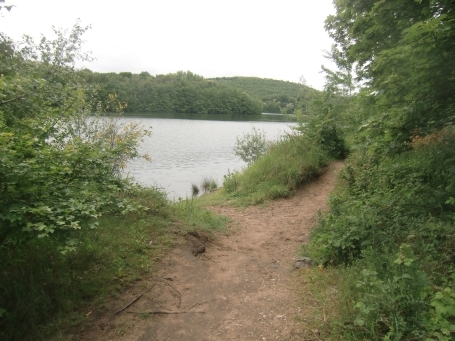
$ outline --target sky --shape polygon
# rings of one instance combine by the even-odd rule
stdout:
[[[309,86],[322,90],[324,78],[320,72],[322,64],[330,66],[330,62],[323,57],[323,50],[329,50],[332,42],[324,30],[324,19],[334,12],[332,0],[130,0],[123,1],[113,0],[6,0],[6,5],[16,5],[10,12],[4,11],[0,21],[0,31],[18,41],[23,34],[39,37],[40,33],[52,37],[52,26],[70,29],[79,17],[82,25],[91,25],[91,29],[83,35],[85,51],[91,51],[95,61],[77,65],[98,72],[120,72],[129,71],[135,73],[146,71],[153,75],[189,71],[204,77],[250,76],[298,82],[303,75]]]

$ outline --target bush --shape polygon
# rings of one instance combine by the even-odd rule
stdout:
[[[330,201],[331,211],[321,217],[311,236],[311,241],[305,248],[305,254],[325,266],[341,264],[349,267],[353,273],[359,274],[348,301],[355,302],[355,313],[344,317],[344,326],[340,332],[348,340],[366,339],[371,340],[452,340],[455,329],[455,295],[453,289],[455,285],[455,240],[454,219],[455,191],[454,162],[455,140],[452,133],[438,133],[433,137],[415,139],[409,151],[387,156],[372,156],[366,151],[359,150],[348,159],[340,177],[340,183],[337,191]]]
[[[99,226],[96,230],[82,229],[75,232],[76,249],[63,255],[59,250],[60,243],[53,238],[38,238],[19,245],[9,242],[0,246],[0,312],[0,339],[13,341],[40,340],[54,340],[51,336],[56,330],[63,331],[69,324],[73,326],[85,321],[87,312],[95,312],[103,308],[103,299],[130,284],[143,276],[151,276],[154,260],[172,243],[168,232],[174,211],[167,198],[166,194],[158,190],[135,187],[130,191],[123,193],[124,199],[139,202],[149,209],[141,212],[114,213],[99,218]]]
[[[267,140],[265,132],[261,131],[254,127],[253,126],[252,132],[246,133],[241,137],[237,137],[236,143],[234,150],[235,155],[240,157],[243,161],[249,164],[253,163],[260,157],[265,154],[270,144]]]
[[[71,31],[55,31],[57,38],[53,40],[43,38],[38,45],[28,36],[19,51],[13,43],[1,35],[2,43],[11,45],[10,55],[2,55],[2,62],[8,65],[9,72],[0,78],[0,96],[4,99],[0,121],[0,246],[4,241],[22,242],[32,239],[53,236],[71,242],[71,235],[82,227],[95,228],[97,219],[105,212],[116,210],[124,211],[141,208],[132,202],[121,199],[118,194],[130,187],[130,182],[119,175],[130,159],[140,157],[138,147],[142,137],[148,133],[135,124],[121,125],[113,118],[90,116],[95,103],[90,102],[91,91],[74,70],[74,64],[78,58],[87,59],[80,50],[81,36],[87,28],[82,28],[77,23]],[[115,96],[111,96],[110,100],[115,103]]]

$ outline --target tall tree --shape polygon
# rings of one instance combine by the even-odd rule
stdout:
[[[385,1],[363,0],[334,0],[336,14],[328,17],[326,21],[326,28],[336,43],[333,51],[344,58],[337,61],[340,66],[355,66],[358,78],[368,89],[377,106],[379,113],[370,131],[382,135],[385,141],[396,143],[406,141],[413,134],[426,134],[447,124],[452,124],[454,120],[455,98],[455,70],[453,66],[455,62],[455,1],[417,0],[391,0]]]

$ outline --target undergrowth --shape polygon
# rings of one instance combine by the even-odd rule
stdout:
[[[147,211],[138,211],[122,214],[114,212],[99,219],[99,227],[94,230],[79,230],[73,237],[77,242],[75,251],[62,254],[58,247],[59,243],[51,238],[41,238],[25,244],[3,244],[0,249],[0,339],[7,341],[45,340],[55,337],[58,330],[63,334],[60,338],[67,339],[64,333],[71,326],[85,322],[88,314],[102,308],[102,304],[105,298],[121,291],[128,285],[153,273],[155,260],[177,240],[178,236],[194,230],[202,230],[208,232],[225,227],[227,220],[208,212],[192,201],[186,201],[171,205],[164,193],[154,189],[144,189],[136,188],[136,192],[128,194],[130,198],[147,207]]]
[[[362,340],[455,340],[455,176],[455,141],[453,133],[438,133],[425,139],[415,138],[406,152],[385,156],[371,155],[366,151],[358,151],[349,158],[341,174],[337,191],[330,200],[331,212],[320,216],[319,223],[313,231],[310,244],[305,247],[305,253],[323,266],[345,268],[347,273],[342,279],[348,281],[343,292],[349,299],[339,300],[336,309],[338,313],[327,322],[327,339]]]

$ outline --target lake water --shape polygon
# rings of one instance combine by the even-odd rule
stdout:
[[[204,177],[212,178],[217,182],[218,186],[222,186],[223,178],[229,171],[240,170],[247,165],[239,157],[235,156],[233,150],[237,137],[252,131],[253,127],[265,132],[267,139],[272,140],[292,131],[291,126],[296,124],[282,121],[287,119],[276,115],[262,115],[255,121],[225,121],[216,116],[217,120],[213,120],[206,116],[202,119],[193,119],[172,118],[148,117],[126,117],[121,120],[140,122],[145,126],[153,128],[151,137],[146,138],[141,148],[141,153],[148,153],[152,159],[152,163],[141,159],[132,161],[128,168],[129,175],[135,178],[138,183],[148,186],[156,186],[164,189],[171,200],[185,199],[191,197],[191,184],[200,185]]]

